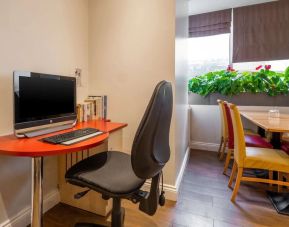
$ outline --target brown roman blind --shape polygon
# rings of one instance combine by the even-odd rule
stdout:
[[[189,37],[198,37],[215,35],[219,34],[230,33],[231,21],[231,9],[226,9],[228,10],[224,10],[207,13],[189,16]]]
[[[233,10],[233,62],[242,62],[259,61],[274,60],[289,59],[289,0],[280,0],[280,1],[261,4],[237,8]]]

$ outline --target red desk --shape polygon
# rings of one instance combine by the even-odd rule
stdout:
[[[43,176],[43,158],[44,156],[65,154],[95,147],[101,144],[109,138],[109,133],[118,130],[127,126],[128,124],[108,122],[96,120],[88,122],[83,123],[79,123],[72,129],[65,130],[58,132],[49,134],[42,136],[31,138],[27,138],[19,139],[12,135],[4,136],[0,137],[0,154],[5,155],[15,156],[32,157],[32,183],[31,226],[34,227],[39,227],[43,226],[42,216],[43,204],[42,186]],[[72,131],[78,129],[84,128],[89,127],[96,128],[100,130],[106,132],[98,136],[76,144],[70,146],[58,145],[54,145],[38,141],[42,138],[57,134]]]

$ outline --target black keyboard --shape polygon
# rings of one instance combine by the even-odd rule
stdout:
[[[80,129],[65,133],[56,135],[49,137],[43,138],[42,141],[49,143],[56,144],[60,144],[69,145],[88,139],[96,136],[103,133],[97,129],[93,128],[82,128],[84,129]]]

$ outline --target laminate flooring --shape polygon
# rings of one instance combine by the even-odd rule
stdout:
[[[168,201],[164,207],[160,207],[155,215],[151,217],[138,210],[138,206],[129,201],[123,200],[123,206],[126,210],[125,223],[125,227],[234,227],[232,226],[255,227],[267,226],[274,227],[289,227],[289,216],[280,215],[275,211],[267,197],[265,191],[268,187],[264,184],[252,183],[242,183],[235,204],[230,201],[232,190],[227,187],[229,177],[222,174],[224,164],[217,159],[217,153],[208,151],[192,150],[190,156],[189,162],[185,171],[183,179],[181,183],[179,197],[177,203]],[[62,204],[58,204],[47,212],[44,216],[44,227],[71,227],[78,222],[90,222],[109,225],[105,218]]]

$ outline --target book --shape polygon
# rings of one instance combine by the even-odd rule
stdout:
[[[95,101],[94,103],[95,113],[96,119],[102,119],[106,120],[107,118],[107,110],[108,102],[107,95],[100,95],[98,96],[94,95],[90,95],[86,101]]]
[[[107,118],[107,96],[105,95],[101,96],[88,96],[88,97],[84,102],[77,105],[77,118],[78,122],[85,122],[91,120],[98,119],[102,119],[106,120]]]
[[[83,105],[79,104],[77,106],[77,120],[78,122],[82,122],[82,106]]]
[[[103,110],[103,112],[102,119],[106,120],[107,118],[107,97],[105,94],[102,98],[103,106],[102,104]]]

